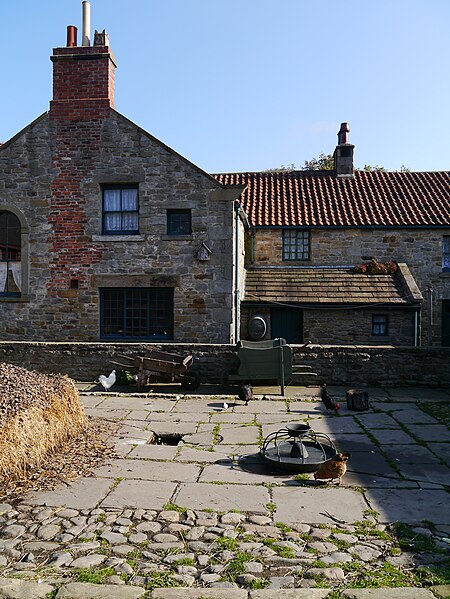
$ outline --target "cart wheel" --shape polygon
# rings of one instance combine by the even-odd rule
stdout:
[[[195,371],[190,371],[185,374],[181,380],[181,385],[183,389],[188,390],[195,390],[199,387],[200,383],[200,375]]]
[[[239,382],[238,381],[234,382],[229,380],[229,375],[231,374],[235,374],[235,370],[229,369],[230,370],[226,370],[222,371],[221,376],[221,384],[224,388],[227,391],[231,393],[235,393],[238,386],[239,386]]]

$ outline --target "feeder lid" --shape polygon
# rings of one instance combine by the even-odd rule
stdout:
[[[311,428],[309,424],[303,424],[305,423],[300,424],[296,423],[298,424],[290,424],[286,426],[289,436],[294,437],[299,437],[304,435],[309,432]]]

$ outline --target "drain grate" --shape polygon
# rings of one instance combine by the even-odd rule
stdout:
[[[179,433],[154,433],[150,444],[160,445],[173,446],[177,446],[182,439],[183,435]]]

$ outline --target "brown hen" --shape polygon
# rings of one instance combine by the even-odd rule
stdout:
[[[350,453],[337,453],[336,456],[324,462],[320,467],[317,472],[314,473],[314,479],[338,479],[338,484],[340,484],[342,476],[345,474],[347,467],[346,462],[350,457]]]

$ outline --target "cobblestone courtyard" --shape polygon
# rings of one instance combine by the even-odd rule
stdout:
[[[332,395],[342,404],[341,415],[327,414],[318,397],[318,388],[289,388],[285,400],[270,393],[277,390],[257,389],[258,398],[246,406],[233,398],[213,393],[185,396],[175,388],[144,395],[93,392],[92,384],[79,385],[86,413],[118,422],[119,432],[111,440],[119,457],[96,469],[93,475],[51,492],[31,493],[17,505],[0,505],[0,597],[119,597],[216,598],[379,597],[447,597],[450,590],[442,585],[449,570],[450,540],[449,479],[450,435],[444,419],[450,396],[450,390],[408,389],[369,389],[371,411],[360,413],[346,411],[344,388],[329,388]],[[342,485],[316,483],[311,475],[271,474],[257,456],[264,437],[289,423],[307,421],[315,432],[328,433],[340,450],[352,453]]]

